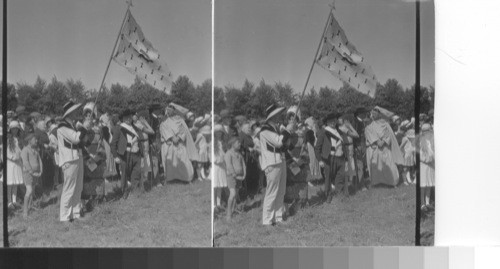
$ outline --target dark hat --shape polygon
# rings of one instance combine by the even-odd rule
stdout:
[[[151,113],[156,110],[163,110],[162,106],[160,104],[154,103],[156,104],[152,104],[148,109],[149,113]]]
[[[229,110],[225,109],[223,109],[222,111],[221,109],[219,116],[220,114],[221,119],[225,119],[229,117],[230,117],[230,113]]]
[[[137,114],[139,117],[143,117],[147,119],[149,116],[148,110],[140,110],[142,111],[138,111]]]
[[[360,114],[367,113],[370,111],[371,110],[369,110],[364,107],[359,107],[355,109],[354,114],[356,116]]]
[[[332,119],[338,119],[341,115],[341,114],[335,111],[334,111],[330,113],[325,117],[324,122],[326,122]]]
[[[266,116],[267,114],[266,121],[267,121],[279,114],[285,110],[285,107],[279,107],[275,104],[271,104],[266,110]]]
[[[68,101],[63,107],[64,112],[63,117],[64,118],[66,117],[75,111],[82,105],[81,103],[77,104],[71,101]]]
[[[120,115],[120,119],[122,120],[126,117],[127,117],[131,116],[135,114],[131,109],[125,109],[125,111],[124,109]]]

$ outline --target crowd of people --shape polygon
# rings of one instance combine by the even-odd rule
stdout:
[[[130,194],[138,194],[163,185],[168,181],[177,180],[185,182],[210,180],[211,125],[212,121],[210,113],[196,117],[194,113],[174,102],[164,106],[155,103],[147,109],[136,111],[125,109],[119,115],[97,110],[95,103],[89,102],[84,105],[70,101],[63,106],[64,113],[60,115],[44,115],[38,112],[29,113],[25,107],[20,106],[14,111],[7,111],[7,161],[8,209],[12,212],[22,209],[23,218],[27,218],[31,208],[39,205],[57,190],[61,193],[55,197],[60,206],[59,218],[61,222],[69,224],[76,220],[83,221],[88,219],[89,205],[104,201],[110,193],[106,186],[115,181],[120,190],[112,190],[114,197],[128,198]],[[18,194],[24,195],[24,200],[19,198]]]
[[[308,188],[320,186],[319,196],[327,203],[331,203],[334,196],[346,197],[376,186],[394,187],[415,184],[416,150],[416,141],[420,141],[420,187],[422,191],[422,210],[432,209],[431,192],[434,186],[434,145],[432,115],[421,114],[419,118],[420,128],[420,139],[416,140],[414,118],[404,120],[388,110],[378,106],[368,109],[360,107],[349,113],[342,114],[333,111],[321,119],[310,117],[302,119],[300,110],[296,105],[289,108],[272,105],[266,109],[266,119],[248,119],[242,115],[232,116],[228,110],[223,110],[215,116],[214,137],[214,209],[216,213],[226,214],[226,220],[230,220],[235,212],[237,203],[241,203],[260,193],[264,195],[262,203],[262,225],[275,225],[286,221],[286,199],[304,206],[309,202]],[[226,193],[227,202],[225,208],[222,194]]]

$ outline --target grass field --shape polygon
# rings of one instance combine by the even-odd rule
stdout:
[[[414,245],[415,209],[415,186],[401,186],[395,189],[373,188],[364,192],[360,192],[346,199],[334,198],[331,204],[323,203],[296,210],[283,225],[265,227],[261,225],[262,208],[260,205],[262,196],[257,197],[242,213],[238,214],[229,222],[224,219],[223,214],[215,216],[214,231],[215,246],[219,247],[238,246],[245,247],[266,246],[389,246]],[[422,235],[426,236],[422,243],[426,245],[433,245],[434,220],[432,215],[422,221]]]
[[[127,200],[118,199],[113,201],[101,203],[93,209],[88,220],[80,222],[76,221],[67,226],[59,222],[59,204],[51,204],[31,212],[27,220],[22,219],[22,212],[19,210],[9,217],[9,238],[11,247],[163,247],[204,247],[211,246],[211,190],[209,181],[189,183],[169,183],[162,187],[157,187],[148,192],[141,194],[131,194]]]

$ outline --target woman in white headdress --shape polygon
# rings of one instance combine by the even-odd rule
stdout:
[[[191,161],[197,161],[199,158],[192,136],[183,118],[182,118],[174,107],[169,106],[166,110],[168,118],[160,124],[160,131],[162,142],[162,157],[164,168],[164,173],[166,181],[170,181],[175,179],[187,182],[191,182],[194,175],[194,169]]]

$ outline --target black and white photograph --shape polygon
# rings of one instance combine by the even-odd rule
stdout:
[[[278,0],[266,1],[216,0],[214,22],[214,144],[213,177],[214,247],[299,246],[396,246],[433,245],[434,236],[435,178],[433,129],[435,81],[434,70],[434,1],[372,0]]]
[[[185,0],[162,1],[158,0],[132,1],[119,0],[101,1],[52,0],[42,1],[19,0],[8,2],[8,31],[7,90],[7,116],[1,120],[7,122],[6,165],[7,197],[2,196],[2,207],[7,202],[8,238],[2,238],[11,247],[208,247],[212,245],[211,205],[212,67],[211,3],[207,1]]]

